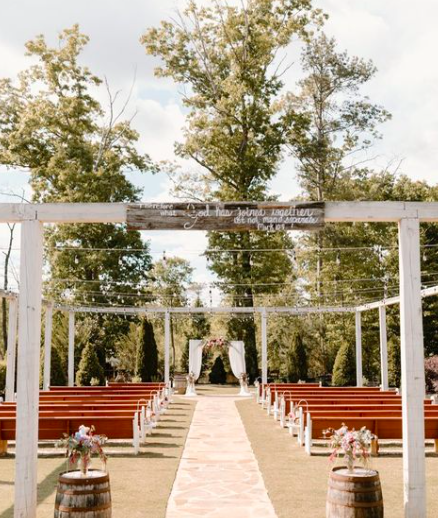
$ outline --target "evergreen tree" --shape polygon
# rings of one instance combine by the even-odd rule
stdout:
[[[388,340],[388,376],[389,386],[401,388],[401,361],[400,342],[400,338],[395,336],[391,336]]]
[[[76,375],[76,384],[79,386],[89,386],[93,378],[99,380],[99,384],[103,385],[105,381],[105,377],[104,370],[100,363],[93,344],[90,341],[83,349],[78,371]]]
[[[210,383],[215,384],[226,384],[226,373],[223,360],[222,361],[222,356],[218,355],[215,360],[213,366],[209,375],[209,379]]]
[[[345,341],[340,347],[334,364],[332,380],[332,385],[337,386],[353,386],[356,382],[356,373],[355,352],[353,347],[349,342]]]
[[[301,380],[305,381],[307,379],[308,371],[307,350],[304,344],[302,336],[298,333],[294,338],[289,350],[288,359],[288,382],[297,382]]]
[[[6,380],[6,367],[5,363],[1,361],[0,364],[0,393],[3,394],[4,394],[5,390]]]
[[[67,376],[62,364],[61,357],[57,347],[52,346],[51,351],[51,360],[50,383],[51,386],[67,386]],[[40,387],[43,388],[44,376],[44,358],[45,356],[43,347],[41,351],[40,376]]]
[[[157,379],[158,371],[158,351],[152,323],[145,318],[144,318],[141,323],[140,339],[136,357],[136,375],[140,377],[142,382],[150,382]]]

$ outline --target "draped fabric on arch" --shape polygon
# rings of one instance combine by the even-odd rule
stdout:
[[[246,372],[245,356],[244,345],[244,341],[231,341],[229,349],[229,357],[231,369],[235,377],[239,379],[242,374]]]
[[[231,341],[228,350],[231,369],[235,377],[239,379],[242,373],[246,373],[245,354],[243,341]],[[193,372],[196,381],[199,378],[201,370],[202,362],[203,340],[189,340],[189,373]]]
[[[202,362],[203,340],[189,340],[189,373],[193,372],[196,381],[199,377],[201,372]]]

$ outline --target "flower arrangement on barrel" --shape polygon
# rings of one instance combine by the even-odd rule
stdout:
[[[227,340],[223,337],[219,337],[217,338],[212,338],[208,340],[207,340],[203,343],[203,347],[206,349],[211,349],[216,347],[222,349],[229,346],[230,344],[228,340]]]
[[[92,455],[99,455],[105,472],[106,470],[107,457],[103,450],[103,445],[107,442],[107,437],[104,435],[94,435],[94,426],[88,427],[81,425],[78,431],[70,435],[64,434],[64,438],[59,441],[57,446],[66,448],[66,457],[68,457],[71,466],[77,465],[79,466],[83,477],[87,477]]]
[[[348,473],[353,473],[355,460],[361,462],[364,468],[368,467],[369,457],[370,459],[369,449],[374,436],[369,430],[364,427],[357,431],[354,429],[350,430],[344,423],[338,430],[331,428],[323,432],[325,436],[330,434],[329,441],[329,447],[333,450],[330,456],[330,461],[334,462],[339,456],[343,456],[347,466]]]

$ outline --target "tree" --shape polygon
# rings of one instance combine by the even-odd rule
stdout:
[[[288,382],[297,382],[300,380],[306,381],[308,373],[307,351],[302,338],[301,334],[297,333],[290,347],[288,358]]]
[[[93,345],[90,341],[85,347],[82,352],[81,358],[78,371],[76,375],[76,384],[79,386],[86,386],[90,385],[93,378],[98,380],[100,385],[103,385],[105,381],[105,377],[104,370],[99,362],[98,357]]]
[[[6,251],[3,252],[4,257],[5,255],[3,270],[4,271],[3,278],[3,290],[6,292],[9,288],[9,264],[11,256],[14,234],[15,224],[8,224],[9,236],[9,242]],[[3,297],[1,300],[2,312],[2,330],[3,346],[0,350],[0,359],[3,358],[7,349],[8,335],[7,305],[7,299]]]
[[[355,354],[353,346],[348,342],[343,342],[340,347],[337,354],[333,370],[332,385],[337,386],[351,386],[355,384],[356,380]]]
[[[161,305],[169,307],[186,306],[188,302],[187,295],[187,290],[192,281],[193,269],[187,260],[177,257],[164,258],[154,263],[151,273],[153,292],[154,299]],[[176,360],[176,352],[174,332],[174,324],[172,314],[170,314],[170,333],[172,352],[172,362],[173,370],[175,370]]]
[[[50,382],[50,386],[67,386],[67,378],[66,373],[63,368],[60,355],[57,347],[52,346],[51,351],[51,359]],[[40,387],[43,388],[44,376],[44,347],[41,351],[40,376]]]
[[[204,313],[191,313],[190,320],[188,326],[185,332],[185,348],[184,348],[181,360],[181,366],[184,372],[189,372],[189,342],[191,339],[196,340],[203,340],[210,334],[211,326],[209,320]],[[207,360],[210,356],[209,352],[204,348],[202,361],[201,374],[205,367]],[[198,296],[195,302],[194,306],[198,308],[203,307],[203,303],[199,296]]]
[[[181,190],[192,199],[199,199],[199,193],[220,200],[258,201],[270,199],[267,190],[268,183],[276,174],[286,145],[302,128],[306,121],[286,104],[279,102],[283,85],[280,68],[271,67],[277,55],[296,37],[307,39],[311,25],[321,23],[323,18],[321,11],[313,8],[308,0],[280,0],[274,3],[263,0],[250,0],[240,8],[218,1],[210,8],[198,7],[192,0],[174,23],[162,22],[160,28],[149,29],[142,38],[147,53],[161,58],[163,65],[155,70],[158,77],[172,77],[176,82],[190,87],[190,93],[182,99],[188,111],[184,142],[176,145],[176,152],[180,157],[193,160],[201,169],[200,175],[205,188],[200,190],[198,181],[191,189],[184,176]],[[211,232],[209,238],[211,268],[228,286],[227,291],[234,306],[252,307],[257,290],[254,286],[260,276],[269,272],[276,281],[282,282],[290,270],[290,262],[284,253],[259,254],[258,249],[290,247],[290,241],[285,233],[233,233]],[[258,366],[254,317],[243,319],[230,318],[228,328],[229,338],[245,340],[247,372],[251,381],[258,375]],[[270,291],[275,292],[275,283]]]
[[[158,373],[158,351],[152,323],[145,318],[141,322],[140,340],[136,356],[136,375],[140,377],[142,382],[150,382],[156,380]]]
[[[214,362],[213,366],[209,375],[209,379],[210,383],[215,384],[226,384],[226,373],[223,360],[221,356],[217,356]]]
[[[105,111],[93,93],[104,83],[86,67],[80,64],[80,56],[89,39],[75,26],[61,32],[58,45],[50,47],[42,35],[26,44],[27,55],[34,60],[32,66],[18,75],[18,80],[0,79],[0,163],[13,168],[19,167],[29,170],[34,202],[134,202],[140,199],[140,192],[126,177],[125,172],[133,169],[145,172],[155,170],[148,156],[137,152],[138,133],[131,128],[131,120],[123,120],[124,108],[118,109],[117,94],[113,97],[108,86],[109,109]],[[125,226],[116,224],[98,225],[74,224],[55,226],[45,231],[50,278],[46,286],[46,297],[56,301],[65,301],[89,304],[123,304],[124,298],[134,302],[139,299],[137,292],[144,296],[151,262],[148,245],[142,242],[140,233],[127,230]],[[120,333],[128,332],[129,319],[100,316],[93,317],[94,327],[104,334],[103,345],[110,352]]]
[[[388,340],[388,377],[389,385],[393,387],[401,387],[401,361],[400,344],[400,340],[398,336],[391,336]]]

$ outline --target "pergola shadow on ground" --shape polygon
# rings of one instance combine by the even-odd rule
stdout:
[[[43,225],[47,223],[127,223],[127,217],[133,209],[137,218],[141,207],[122,204],[0,204],[0,223],[21,223],[20,296],[18,300],[18,317],[19,321],[18,346],[17,411],[16,436],[17,447],[15,497],[15,518],[36,518],[36,475],[38,432],[39,368],[41,325],[43,251]],[[405,518],[426,517],[426,488],[424,442],[424,361],[421,290],[420,249],[420,222],[438,222],[438,203],[394,202],[326,202],[324,222],[388,222],[397,224],[399,232],[399,250],[402,378],[404,507]],[[266,336],[267,308],[261,308],[263,341],[262,370],[267,373]],[[205,211],[197,217],[197,230],[209,229],[203,219],[207,215]],[[193,224],[187,227],[181,225],[181,215],[179,209],[174,211],[179,223],[178,228],[193,228]],[[154,227],[149,219],[147,229],[169,229],[161,223]],[[293,211],[300,201],[281,204]],[[257,204],[264,207],[278,207],[278,202],[264,203]],[[228,213],[237,203],[222,204]],[[360,346],[359,319],[357,315],[357,344]],[[368,307],[361,310],[350,308],[358,315]],[[170,310],[165,309],[166,320],[170,315]],[[216,230],[230,230],[227,226]],[[382,323],[384,311],[380,310]],[[152,203],[146,206],[150,212]],[[69,365],[69,377],[73,371]],[[384,308],[388,304],[379,304]]]

